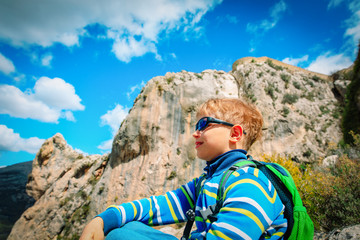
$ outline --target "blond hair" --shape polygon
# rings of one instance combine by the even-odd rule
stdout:
[[[258,109],[252,104],[239,99],[231,98],[223,98],[221,99],[210,99],[204,103],[200,106],[197,112],[197,117],[203,116],[207,116],[212,117],[237,125],[241,125],[246,134],[242,136],[244,136],[244,144],[243,149],[248,150],[255,141],[261,138],[262,134],[263,117]]]

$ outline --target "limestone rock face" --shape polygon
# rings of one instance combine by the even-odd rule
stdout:
[[[263,114],[264,120],[263,139],[254,145],[251,152],[255,155],[263,153],[269,154],[276,153],[286,154],[292,156],[294,160],[307,161],[312,161],[320,157],[324,157],[327,144],[331,142],[337,143],[341,138],[339,105],[332,91],[333,85],[331,80],[325,75],[315,73],[264,57],[265,58],[246,58],[238,60],[234,63],[232,72],[238,81],[240,86],[240,92],[242,96],[250,98],[257,106]]]
[[[334,80],[334,85],[336,89],[340,94],[342,98],[345,98],[345,95],[347,90],[347,86],[349,85],[351,81],[349,80],[336,80],[335,82]]]
[[[346,227],[342,229],[335,229],[329,233],[325,233],[319,232],[320,233],[315,233],[314,240],[356,240],[360,239],[360,226],[358,223],[357,225],[349,226]]]
[[[62,136],[58,134],[46,141],[39,151],[33,162],[33,170],[27,186],[27,192],[37,200],[34,206],[25,211],[12,230],[9,239],[38,239],[75,238],[79,236],[86,222],[110,205],[159,194],[176,188],[202,173],[205,162],[196,158],[192,136],[196,118],[196,108],[207,99],[217,97],[245,98],[255,103],[264,116],[264,138],[252,147],[249,153],[258,158],[262,153],[272,154],[277,153],[288,154],[298,161],[311,161],[325,154],[326,144],[332,141],[337,142],[341,136],[337,114],[337,101],[331,92],[332,84],[325,75],[314,73],[266,58],[246,58],[235,61],[232,72],[209,70],[197,73],[183,71],[178,73],[168,73],[164,76],[155,77],[148,82],[136,99],[133,107],[121,125],[113,141],[112,150],[109,155],[99,155],[83,156],[68,146]]]
[[[360,225],[357,225],[353,226],[347,227],[341,230],[336,231],[327,239],[332,240],[353,240],[360,239]]]
[[[109,182],[113,183],[109,187],[108,204],[116,200],[120,202],[156,194],[161,194],[168,190],[176,188],[185,183],[193,177],[200,174],[204,166],[204,162],[200,160],[195,160],[194,142],[192,137],[195,121],[195,108],[206,99],[216,96],[223,97],[238,97],[238,86],[234,77],[230,74],[223,72],[207,70],[199,74],[185,72],[177,73],[169,73],[162,77],[156,77],[149,81],[135,101],[134,106],[120,128],[114,140],[110,161],[112,173]]]
[[[55,136],[47,140],[42,146],[33,162],[32,170],[26,188],[29,195],[33,197],[36,201],[34,205],[26,210],[15,224],[8,238],[9,239],[55,239],[60,233],[75,236],[80,232],[82,227],[85,223],[89,214],[94,215],[94,209],[98,208],[93,206],[97,202],[92,200],[92,195],[101,197],[102,187],[96,184],[100,178],[108,160],[108,155],[100,156],[101,155],[84,156],[71,148],[66,142],[61,134],[56,134]],[[76,229],[73,234],[68,232],[72,229]]]

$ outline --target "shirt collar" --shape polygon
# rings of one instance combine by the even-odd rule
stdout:
[[[220,155],[214,159],[209,162],[207,162],[207,166],[204,169],[204,170],[209,178],[210,177],[215,173],[221,172],[219,173],[221,173],[227,169],[235,163],[241,159],[247,159],[246,154],[248,153],[244,150],[240,149],[234,149],[236,150],[232,150]]]

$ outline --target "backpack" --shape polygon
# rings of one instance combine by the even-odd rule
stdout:
[[[288,222],[287,230],[282,239],[296,240],[294,239],[307,240],[313,239],[314,231],[314,225],[303,204],[292,177],[287,169],[276,163],[269,163],[257,161],[250,156],[249,155],[247,160],[243,160],[236,163],[232,166],[222,175],[217,194],[217,200],[216,204],[210,206],[205,210],[201,210],[200,212],[204,220],[208,219],[212,222],[217,220],[217,216],[223,204],[223,195],[225,191],[225,183],[234,171],[244,167],[253,167],[257,168],[264,173],[264,174],[271,182],[274,186],[281,200],[285,207],[284,215]],[[186,225],[183,236],[179,239],[183,240],[187,240],[189,236],[195,217],[194,209],[190,209],[186,214],[189,220]],[[196,185],[196,200],[200,192],[205,179],[205,175],[201,175]]]

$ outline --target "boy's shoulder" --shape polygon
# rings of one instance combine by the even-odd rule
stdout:
[[[247,167],[240,168],[234,171],[225,182],[225,189],[231,186],[235,187],[240,184],[244,183],[254,185],[260,187],[270,194],[271,193],[273,192],[272,184],[271,184],[270,180],[266,177],[264,173],[257,168],[255,167],[249,166],[245,166]]]

